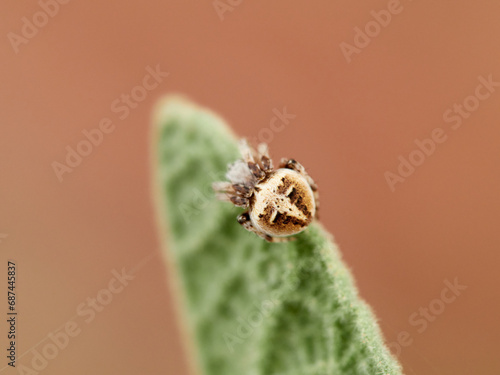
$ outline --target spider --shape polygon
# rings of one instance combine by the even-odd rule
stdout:
[[[311,223],[313,219],[318,217],[319,199],[317,186],[313,179],[309,176],[302,165],[295,160],[283,158],[278,169],[274,170],[272,161],[269,155],[267,144],[263,143],[259,144],[256,150],[249,146],[244,138],[239,145],[242,158],[229,165],[226,176],[229,181],[213,182],[213,188],[218,199],[230,202],[236,206],[246,208],[245,212],[238,216],[237,221],[247,230],[253,232],[268,242],[285,242],[293,239],[292,235],[302,232]]]

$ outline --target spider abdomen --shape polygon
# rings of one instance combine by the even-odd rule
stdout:
[[[317,216],[319,205],[318,187],[302,165],[294,159],[283,158],[279,165],[279,169],[275,170],[266,143],[259,144],[256,150],[249,146],[244,138],[239,145],[242,158],[230,164],[226,176],[229,181],[219,181],[212,183],[218,199],[231,202],[236,206],[247,209],[237,217],[237,222],[247,230],[256,234],[268,242],[284,242],[292,240],[291,236],[303,231]]]
[[[277,170],[262,182],[257,184],[254,190],[254,194],[251,200],[249,212],[252,224],[259,230],[269,235],[279,237],[296,234],[304,230],[311,222],[315,214],[316,208],[314,194],[307,180],[299,173],[293,170],[285,168],[282,168]]]

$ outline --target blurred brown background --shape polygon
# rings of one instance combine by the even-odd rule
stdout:
[[[6,259],[18,261],[18,357],[18,365],[30,366],[36,350],[52,357],[49,334],[73,320],[81,331],[47,363],[37,363],[45,374],[187,374],[187,359],[179,344],[179,331],[158,250],[149,191],[148,130],[151,106],[164,93],[181,92],[222,114],[242,137],[268,136],[274,108],[296,115],[283,131],[271,132],[270,147],[275,160],[288,155],[301,161],[320,185],[322,222],[334,234],[357,281],[362,296],[373,306],[388,342],[398,355],[407,374],[499,374],[499,266],[500,110],[500,87],[479,88],[480,100],[466,99],[468,109],[458,130],[442,119],[446,111],[476,92],[480,76],[500,82],[500,3],[493,1],[472,2],[392,1],[219,1],[229,6],[220,16],[211,1],[110,1],[95,3],[74,0],[56,7],[48,0],[45,9],[54,16],[43,16],[41,3],[6,0],[1,6],[0,139],[1,168],[0,263],[0,280],[6,280]],[[64,162],[67,146],[74,147],[85,138],[81,131],[97,128],[102,118],[110,118],[116,128],[59,183],[51,163]],[[442,128],[448,138],[391,192],[384,173],[397,173],[400,154],[406,158],[417,148],[415,141],[430,137],[435,128]],[[104,293],[99,297],[107,303],[88,324],[77,313],[78,307],[107,287],[115,271],[135,269],[135,278],[117,294]],[[150,91],[135,89],[135,96],[144,99],[126,115],[111,105],[142,83],[147,67],[156,68],[171,74]],[[355,27],[366,28],[374,37],[346,59],[340,47],[342,42],[355,46]],[[441,291],[456,278],[466,288],[451,303],[442,303]],[[386,27],[377,27],[370,12],[389,8],[396,10]],[[430,307],[425,328],[410,321]],[[7,345],[7,323],[0,331],[2,346]],[[1,358],[0,373],[15,373]],[[42,26],[30,29],[23,17]],[[367,42],[366,37],[357,37],[358,47]],[[396,344],[402,331],[405,345]]]

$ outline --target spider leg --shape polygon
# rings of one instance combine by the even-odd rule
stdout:
[[[253,189],[247,184],[239,183],[235,184],[234,183],[231,187],[235,193],[245,198],[249,198],[251,197],[253,193]]]
[[[271,159],[269,155],[268,146],[266,143],[262,143],[257,146],[257,151],[259,158],[260,163],[264,172],[271,172],[273,169],[273,164]]]
[[[253,225],[251,221],[250,216],[248,211],[247,211],[239,215],[237,219],[238,223],[242,225],[244,229],[245,229],[258,235],[262,238],[266,240],[268,240],[268,236],[269,238],[271,237],[257,230]]]
[[[263,179],[266,175],[254,158],[254,151],[248,144],[247,139],[242,139],[239,144],[240,151],[244,162],[247,164],[250,171],[255,178],[259,181]]]
[[[318,187],[314,180],[309,176],[305,169],[300,163],[293,159],[289,159],[283,158],[280,163],[279,168],[285,168],[293,170],[301,174],[306,180],[310,186],[314,196],[316,208],[315,216],[318,220],[319,216],[318,212],[319,210],[319,198]]]
[[[241,184],[233,184],[229,182],[216,182],[211,185],[216,193],[217,199],[230,202],[239,207],[248,208],[250,200],[249,199],[252,194],[250,188],[245,185]]]
[[[248,163],[249,162],[255,162],[254,158],[254,154],[252,149],[249,145],[247,140],[245,139],[241,139],[238,145],[240,153],[242,157],[244,162]]]

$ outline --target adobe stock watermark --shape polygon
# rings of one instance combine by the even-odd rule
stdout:
[[[436,150],[438,145],[442,144],[448,140],[449,136],[445,128],[439,127],[435,127],[431,132],[429,137],[422,139],[414,139],[415,148],[406,156],[400,155],[398,157],[399,164],[394,172],[388,170],[383,173],[387,184],[391,192],[395,192],[396,184],[405,182]],[[445,123],[450,124],[451,131],[457,131],[462,125],[471,115],[479,109],[481,102],[490,98],[495,91],[497,87],[500,87],[500,83],[493,80],[492,73],[486,78],[482,75],[477,78],[478,82],[473,94],[464,98],[461,103],[454,103],[452,107],[445,110],[442,117]]]
[[[81,334],[85,326],[93,322],[97,315],[103,311],[114,299],[117,295],[123,292],[123,291],[136,276],[122,268],[122,271],[111,270],[112,277],[108,282],[105,288],[98,291],[95,296],[87,298],[85,302],[80,303],[76,308],[76,315],[59,328],[51,332],[36,345],[19,357],[16,368],[19,375],[37,375],[46,369],[53,360],[63,351],[69,346],[72,341]],[[26,355],[30,356],[21,361],[21,357],[25,357]]]
[[[287,276],[287,280],[284,286],[278,290],[273,291],[267,299],[261,301],[260,304],[255,304],[251,310],[244,318],[240,316],[236,318],[236,328],[230,332],[223,332],[222,338],[229,352],[234,353],[237,345],[243,344],[248,339],[252,336],[255,332],[274,311],[278,309],[285,295],[295,290],[300,282],[306,281],[312,273],[317,263],[314,258],[310,258],[298,268],[294,270]]]
[[[296,119],[297,115],[288,112],[285,105],[281,111],[276,108],[272,109],[273,116],[271,118],[269,122],[269,126],[261,128],[257,134],[257,136],[249,137],[248,138],[249,143],[255,145],[261,143],[265,143],[269,144],[273,141],[275,134],[282,132],[290,124],[292,120]]]
[[[263,322],[265,318],[269,317],[274,309],[279,305],[279,301],[273,298],[262,301],[260,305],[255,305],[253,310],[245,318],[239,317],[236,320],[238,324],[234,332],[223,332],[223,339],[227,349],[231,353],[235,353],[235,347],[237,344],[241,344],[245,342]]]
[[[341,42],[339,45],[341,51],[348,64],[352,61],[352,55],[361,53],[363,49],[367,47],[372,41],[375,38],[381,33],[382,29],[387,28],[391,22],[393,17],[401,13],[404,9],[404,8],[400,0],[390,0],[387,2],[386,9],[369,11],[372,19],[365,24],[363,28],[355,26],[354,30],[353,45],[346,42]]]
[[[267,127],[260,129],[256,136],[246,138],[250,144],[256,145],[260,143],[266,143],[268,144],[273,141],[275,135],[285,129],[297,115],[288,112],[287,108],[285,105],[282,110],[275,108],[272,109],[272,116]],[[190,223],[193,217],[198,215],[202,211],[206,209],[213,200],[214,192],[211,184],[206,186],[202,190],[195,188],[192,190],[191,201],[187,203],[181,203],[179,206],[179,210],[186,224]],[[226,180],[225,171],[224,172],[216,173],[210,172],[210,180],[213,182]]]
[[[448,305],[454,302],[468,286],[459,284],[458,278],[454,277],[453,283],[446,279],[444,281],[445,286],[441,291],[438,297],[432,300],[425,306],[420,308],[409,316],[408,321],[409,325],[416,330],[413,334],[407,331],[400,331],[397,335],[396,341],[390,342],[388,346],[398,358],[401,353],[403,348],[409,346],[413,343],[415,334],[421,334],[427,330],[430,324],[434,322],[446,309]]]
[[[216,173],[212,171],[209,172],[211,184],[210,183],[203,187],[203,191],[197,188],[192,188],[190,196],[191,200],[187,203],[183,202],[179,204],[179,211],[184,220],[185,224],[190,224],[193,218],[199,214],[208,207],[208,205],[214,200],[215,193],[212,187],[212,182],[218,181],[222,181],[226,180],[225,172],[220,172]]]
[[[64,160],[60,161],[54,161],[50,164],[59,182],[62,182],[64,174],[70,173],[83,162],[84,159],[92,153],[95,148],[101,145],[106,135],[110,134],[116,129],[116,120],[114,121],[109,117],[103,117],[99,122],[97,126],[88,130],[86,129],[82,130],[82,139],[74,146],[68,145],[65,147],[66,153]],[[110,103],[110,111],[121,121],[125,120],[133,110],[146,100],[152,90],[156,89],[170,73],[162,71],[158,63],[154,68],[150,66],[145,67],[146,73],[139,84],[135,86],[127,93],[123,93]]]
[[[227,11],[232,13],[236,7],[237,7],[243,3],[243,0],[214,0],[212,3],[214,9],[220,20],[220,21],[224,21],[225,17],[224,15]]]
[[[20,50],[20,46],[28,44],[48,23],[50,19],[55,17],[59,12],[62,5],[68,4],[71,0],[39,0],[38,3],[40,9],[31,16],[29,17],[22,17],[21,20],[22,24],[20,28],[20,34],[12,31],[7,33],[7,37],[15,53],[18,54]]]

